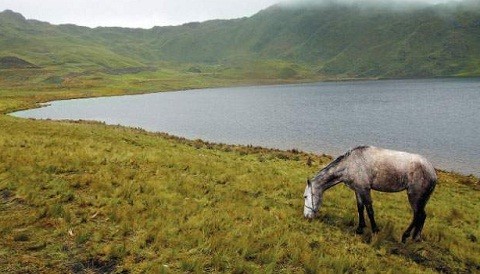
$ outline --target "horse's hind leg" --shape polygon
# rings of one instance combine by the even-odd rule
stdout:
[[[420,194],[419,196],[417,192],[410,190],[409,188],[408,193],[408,199],[410,204],[413,211],[413,218],[410,224],[403,234],[402,237],[402,243],[405,243],[408,237],[410,237],[412,230],[417,227],[419,218],[418,209],[419,211],[419,204],[418,206]]]
[[[414,213],[414,216],[412,220],[412,221],[408,227],[402,235],[402,243],[405,243],[408,237],[410,237],[411,231],[413,230],[416,220],[416,216]]]
[[[426,216],[425,207],[428,200],[434,188],[435,184],[434,182],[430,187],[422,192],[416,190],[408,189],[408,198],[411,206],[413,210],[413,219],[410,225],[405,231],[402,236],[402,242],[405,243],[407,238],[410,236],[413,229],[413,234],[412,238],[417,241],[420,240],[421,232],[423,228],[425,222]]]
[[[430,196],[434,189],[436,184],[436,181],[432,181],[429,185],[429,186],[421,196],[419,201],[418,204],[417,222],[414,230],[412,238],[416,241],[419,241],[421,238],[421,233],[427,216],[425,211],[425,207],[428,201]]]
[[[414,229],[412,238],[416,241],[418,241],[420,240],[421,232],[425,223],[426,215],[424,208],[423,208],[419,211],[418,215],[416,225]]]

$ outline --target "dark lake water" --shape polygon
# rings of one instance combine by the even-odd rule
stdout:
[[[166,132],[179,136],[233,144],[248,144],[285,149],[295,148],[306,151],[326,153],[336,156],[355,146],[366,144],[423,154],[438,167],[463,173],[480,175],[480,79],[431,79],[427,80],[396,80],[372,81],[333,82],[291,85],[261,86],[209,89],[127,96],[72,100],[53,102],[47,107],[14,113],[17,117],[49,119],[97,120],[112,124],[140,127],[152,131]]]

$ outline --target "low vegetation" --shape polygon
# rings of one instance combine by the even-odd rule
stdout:
[[[440,172],[440,182],[427,208],[428,217],[424,234],[425,242],[401,244],[398,239],[411,217],[405,193],[391,194],[374,193],[374,198],[381,232],[376,236],[368,232],[362,236],[355,235],[356,212],[353,192],[342,186],[329,190],[319,218],[311,223],[304,220],[302,214],[304,184],[306,179],[331,160],[328,156],[301,153],[295,150],[283,151],[193,141],[136,129],[106,125],[94,122],[61,122],[24,120],[1,114],[0,122],[0,272],[204,272],[357,272],[385,271],[393,273],[442,272],[480,272],[480,228],[478,178]],[[2,114],[17,109],[34,107],[37,102],[77,97],[125,94],[149,91],[159,84],[163,90],[241,83],[196,72],[182,72],[171,70],[149,71],[122,75],[99,73],[99,80],[81,76],[70,82],[65,80],[60,84],[41,81],[50,71],[38,68],[34,73],[27,70],[2,70],[0,105]]]

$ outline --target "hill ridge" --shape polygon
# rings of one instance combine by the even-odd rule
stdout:
[[[0,69],[6,69],[25,68],[39,68],[39,67],[27,61],[17,57],[13,56],[8,56],[4,57],[0,57]]]
[[[35,62],[41,66],[75,64],[84,67],[112,68],[154,66],[160,62],[211,64],[223,64],[230,67],[245,66],[253,62],[266,62],[278,60],[289,63],[303,65],[320,75],[347,77],[386,77],[391,78],[449,76],[480,76],[480,9],[468,9],[466,4],[453,6],[438,5],[404,11],[394,10],[371,10],[361,9],[357,6],[332,5],[319,8],[286,7],[279,4],[263,10],[252,16],[237,19],[187,23],[179,26],[154,27],[150,29],[121,28],[115,27],[89,28],[72,25],[53,25],[33,20],[27,20],[20,14],[10,11],[0,12],[0,22],[7,20],[10,24],[0,24],[0,32],[5,39],[0,44],[0,56],[17,56]],[[11,20],[12,15],[18,20]]]

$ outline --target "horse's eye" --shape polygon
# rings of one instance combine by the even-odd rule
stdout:
[[[307,199],[307,196],[304,196],[304,199]]]

